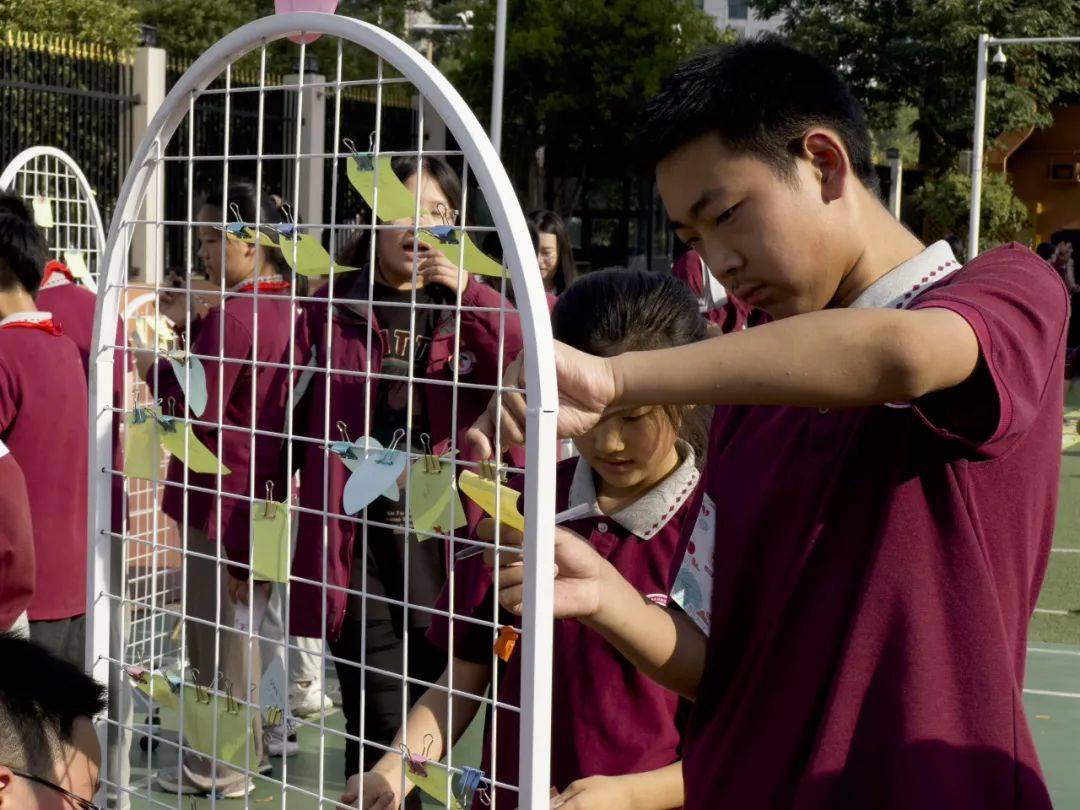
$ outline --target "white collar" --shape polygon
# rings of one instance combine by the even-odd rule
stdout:
[[[609,517],[642,540],[649,540],[667,523],[670,518],[693,493],[700,476],[695,464],[695,455],[692,447],[681,439],[676,441],[681,461],[677,468],[659,484],[632,503]],[[579,456],[574,473],[569,494],[568,509],[588,503],[592,508],[591,516],[602,516],[597,500],[593,470],[583,458]]]
[[[904,309],[927,287],[935,284],[960,269],[961,265],[944,239],[927,247],[920,253],[895,267],[864,290],[850,306],[854,308],[887,308]]]
[[[52,312],[36,310],[32,311],[16,312],[0,320],[0,326],[4,326],[10,323],[18,322],[29,323],[39,323],[51,320],[52,316]]]
[[[700,261],[703,274],[703,296],[706,309],[715,309],[723,307],[727,301],[727,293],[723,286],[714,276],[703,258]]]
[[[73,283],[61,272],[55,271],[50,274],[49,280],[39,286],[39,291]]]
[[[0,458],[7,456],[10,452],[10,451],[6,444],[0,439]]]

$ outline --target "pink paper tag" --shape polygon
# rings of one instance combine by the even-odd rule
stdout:
[[[275,13],[306,12],[312,12],[335,13],[339,0],[275,0]],[[303,43],[309,44],[317,40],[322,34],[313,33],[300,36],[289,36],[290,41],[299,44]]]

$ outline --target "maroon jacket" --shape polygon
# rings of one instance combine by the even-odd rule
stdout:
[[[346,593],[338,588],[348,587],[358,518],[343,516],[342,494],[349,473],[342,463],[326,458],[325,442],[339,440],[337,421],[346,422],[349,437],[354,441],[364,435],[366,411],[376,399],[377,379],[371,378],[369,390],[364,377],[341,373],[341,370],[380,372],[381,358],[378,322],[364,310],[335,303],[328,323],[326,303],[309,301],[301,313],[302,326],[297,328],[297,350],[302,367],[302,398],[296,412],[294,431],[305,448],[295,454],[301,469],[299,529],[292,567],[293,576],[319,583],[323,580],[323,516],[306,511],[326,512],[326,632],[329,639],[338,637],[345,611]],[[462,294],[463,307],[505,308],[508,312],[501,319],[499,312],[461,312],[458,381],[492,386],[498,383],[506,366],[522,349],[520,320],[499,292],[473,280]],[[459,461],[475,458],[464,436],[491,400],[491,389],[457,387],[457,423],[452,425],[452,386],[423,385],[434,453],[447,453],[454,433]],[[294,580],[291,591],[290,632],[295,635],[317,637],[322,634],[323,588]],[[435,328],[424,377],[435,380],[453,381],[455,316],[450,311]],[[368,285],[366,275],[360,274],[335,283],[335,301],[366,300]],[[328,420],[326,351],[328,327],[330,334],[330,372]],[[523,450],[510,453],[514,464],[524,464]],[[503,332],[503,353],[499,356],[500,319]],[[328,297],[327,284],[315,296]]]

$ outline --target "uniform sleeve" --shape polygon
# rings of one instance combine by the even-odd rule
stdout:
[[[432,614],[432,621],[427,633],[427,640],[443,652],[450,652],[450,629],[452,624],[454,634],[453,657],[479,664],[489,663],[491,659],[494,634],[491,626],[495,601],[495,595],[491,575],[481,557],[477,556],[456,563],[453,578],[454,592],[453,618],[438,614]],[[437,610],[449,612],[451,584],[449,579],[442,589],[435,605]]]
[[[1061,408],[1060,401],[1049,402],[1047,395],[1050,381],[1060,382],[1064,373],[1064,344],[1068,321],[1069,305],[1066,289],[1057,274],[1027,249],[1014,244],[992,251],[971,263],[944,284],[919,297],[912,309],[945,308],[963,317],[976,335],[980,351],[979,366],[971,378],[957,387],[925,396],[913,404],[924,422],[942,438],[956,440],[988,456],[1000,455],[1031,427],[1043,407]]]
[[[462,305],[472,307],[483,307],[506,310],[502,312],[463,312],[461,318],[461,342],[476,356],[475,382],[486,385],[498,385],[506,366],[515,359],[523,347],[522,329],[519,313],[498,291],[485,284],[471,280],[462,296]],[[500,329],[502,333],[502,352],[500,356]]]
[[[6,435],[10,428],[17,414],[21,395],[16,377],[0,356],[0,435]]]

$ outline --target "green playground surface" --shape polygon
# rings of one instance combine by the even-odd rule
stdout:
[[[1033,735],[1056,808],[1080,808],[1080,663],[1080,435],[1075,430],[1080,418],[1080,385],[1066,402],[1063,428],[1061,484],[1053,549],[1036,613],[1031,623],[1024,701]],[[197,810],[214,806],[301,810],[334,806],[302,791],[318,794],[318,773],[324,773],[323,796],[331,801],[338,797],[343,786],[344,739],[336,733],[321,733],[318,725],[303,724],[299,729],[300,753],[286,760],[271,758],[274,770],[270,776],[257,778],[255,790],[245,801],[201,798],[194,802]],[[132,757],[132,807],[193,810],[192,800],[158,791],[151,776],[157,768],[176,766],[176,747],[164,739],[151,755],[135,746]],[[454,750],[456,765],[478,765],[482,728],[480,716]],[[333,711],[323,720],[327,731],[343,731],[344,723],[340,710]],[[290,788],[283,789],[285,767]],[[425,809],[444,806],[425,801]],[[165,728],[177,727],[165,717]]]

